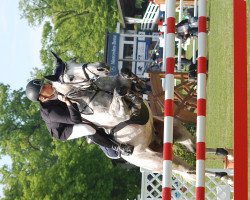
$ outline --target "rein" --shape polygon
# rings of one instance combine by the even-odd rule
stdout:
[[[104,92],[110,95],[113,95],[113,92],[100,89],[95,83],[96,82],[92,82],[90,86],[88,88],[82,89],[84,88],[73,89],[73,91],[70,91],[66,94],[64,96],[70,99],[74,98],[74,94],[77,98],[76,94],[80,91],[84,90],[85,91],[93,91],[95,92],[86,104],[81,111],[78,111],[82,114],[88,115],[92,115],[94,114],[94,110],[89,105],[93,100],[99,92]],[[89,108],[91,112],[90,113],[86,113],[85,111],[88,107]]]
[[[94,114],[94,111],[89,105],[100,91],[104,92],[108,94],[113,95],[113,92],[108,91],[100,89],[96,84],[95,82],[99,77],[99,76],[87,68],[89,63],[86,63],[82,65],[82,69],[86,80],[75,82],[67,82],[64,80],[65,70],[63,72],[61,82],[64,84],[72,85],[77,84],[86,83],[90,82],[88,86],[84,86],[80,88],[76,89],[73,89],[73,91],[69,91],[67,94],[63,95],[68,98],[71,98],[80,91],[83,90],[87,91],[87,90],[91,91],[95,91],[94,95],[93,95],[80,112],[81,114],[90,115]],[[88,107],[91,111],[90,113],[86,113],[84,112]],[[90,78],[88,72],[94,75],[94,78]],[[65,65],[67,66],[66,62]],[[83,88],[84,87],[86,88]]]

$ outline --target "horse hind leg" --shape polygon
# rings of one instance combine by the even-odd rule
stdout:
[[[229,155],[229,153],[226,149],[222,148],[206,148],[206,153],[209,153],[214,154],[220,156],[225,156]]]
[[[150,150],[150,149],[139,150],[136,148],[135,147],[133,154],[130,156],[123,156],[121,157],[130,163],[136,166],[146,169],[155,173],[162,173],[163,166],[162,153],[155,152]]]
[[[174,128],[173,130],[174,142],[179,143],[186,147],[189,152],[195,153],[196,149],[195,143],[195,139],[187,129],[183,126],[179,120],[175,119],[174,120]]]

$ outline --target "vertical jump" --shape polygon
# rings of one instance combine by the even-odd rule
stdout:
[[[166,12],[165,16],[166,28],[164,32],[164,51],[165,51],[163,59],[166,59],[166,65],[164,85],[165,91],[164,114],[164,129],[163,152],[163,170],[162,191],[162,200],[171,200],[172,180],[172,158],[173,158],[172,154],[173,132],[173,109],[174,87],[174,78],[175,56],[175,16],[176,0],[165,0]]]

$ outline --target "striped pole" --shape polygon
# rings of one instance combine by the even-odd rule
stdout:
[[[198,69],[197,92],[197,127],[196,138],[197,136],[196,145],[196,200],[205,200],[205,143],[206,121],[206,65],[207,61],[206,57],[207,51],[207,43],[206,20],[206,0],[199,0],[198,3]]]
[[[163,169],[162,192],[162,200],[171,200],[172,180],[172,154],[173,132],[173,110],[174,88],[174,77],[175,55],[175,14],[176,0],[165,0],[166,11],[165,18],[166,23],[167,27],[165,31],[164,44],[165,57],[166,59],[165,64],[166,62],[165,78],[164,82],[165,86],[165,91],[164,114],[164,138],[163,143],[164,141],[163,148]]]

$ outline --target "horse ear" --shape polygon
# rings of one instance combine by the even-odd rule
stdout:
[[[49,76],[44,76],[44,78],[52,82],[59,81],[59,78],[57,76],[53,75],[47,75]]]
[[[57,54],[52,51],[51,50],[52,55],[55,57],[57,63],[63,62],[62,59],[57,56]]]

